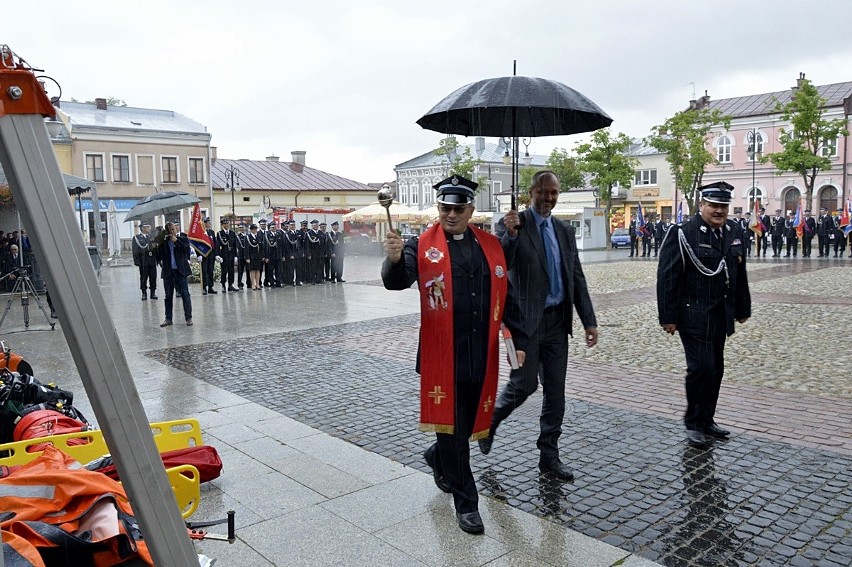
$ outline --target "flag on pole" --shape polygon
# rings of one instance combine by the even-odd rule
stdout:
[[[683,202],[679,202],[681,203],[678,203],[676,217],[676,222],[678,225],[682,224],[683,220]]]
[[[755,198],[754,204],[754,208],[753,215],[749,223],[749,227],[754,233],[760,237],[762,237],[764,233],[765,229],[759,211],[759,201]]]
[[[190,242],[197,254],[203,257],[207,257],[212,249],[213,243],[211,239],[207,234],[204,228],[201,217],[200,207],[199,203],[195,203],[188,237]]]
[[[801,238],[803,234],[805,225],[804,218],[802,212],[802,205],[800,201],[797,209],[796,214],[793,221],[793,226],[796,230],[797,237]]]
[[[852,230],[852,200],[847,200],[847,202],[840,219],[840,228],[843,229],[844,237],[848,237],[848,236]]]
[[[637,213],[636,224],[637,233],[644,233],[645,229],[645,221],[642,208],[641,201],[638,205]]]

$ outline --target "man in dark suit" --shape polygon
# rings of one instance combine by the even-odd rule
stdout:
[[[687,404],[684,420],[688,444],[703,447],[709,444],[709,437],[725,438],[731,433],[718,426],[714,419],[724,368],[724,350],[726,338],[734,333],[736,322],[745,323],[751,315],[751,301],[746,270],[746,257],[741,226],[727,219],[732,187],[723,181],[701,187],[700,212],[681,226],[670,230],[663,243],[658,267],[657,296],[659,322],[665,332],[672,334],[678,332],[684,348],[687,365],[685,381]]]
[[[756,247],[756,257],[760,257],[761,253],[765,259],[768,247],[768,242],[767,237],[770,230],[770,217],[765,213],[766,209],[761,206],[760,211],[759,219],[763,226],[763,233],[759,235],[755,232],[756,239],[755,243]]]
[[[633,257],[635,253],[638,257],[638,245],[640,236],[637,226],[636,214],[632,214],[631,219],[629,223],[628,232],[630,239],[630,252],[629,257]]]
[[[790,257],[792,251],[793,258],[797,257],[798,247],[798,236],[797,229],[794,223],[795,218],[793,212],[789,210],[785,224],[786,252],[785,257]]]
[[[282,284],[292,286],[297,285],[301,285],[298,280],[296,263],[299,251],[299,238],[295,229],[296,223],[292,219],[287,222],[282,240],[283,250],[282,248],[283,264],[283,280]]]
[[[386,256],[382,266],[382,278],[386,289],[405,290],[417,281],[421,302],[421,331],[416,370],[421,374],[421,430],[436,432],[437,441],[423,455],[432,470],[436,484],[443,492],[452,492],[459,526],[465,532],[479,534],[485,531],[478,510],[478,495],[470,464],[469,441],[488,434],[493,400],[496,395],[499,369],[499,331],[501,319],[514,334],[519,364],[523,365],[526,334],[518,325],[519,317],[518,306],[507,292],[506,262],[500,241],[495,236],[468,225],[474,210],[473,201],[477,184],[458,175],[435,184],[439,221],[418,237],[413,237],[404,244],[401,236],[390,230],[383,243]]]
[[[574,228],[567,223],[551,216],[560,191],[559,180],[553,172],[545,170],[535,173],[530,190],[531,206],[521,213],[509,211],[504,218],[506,229],[502,242],[509,270],[510,292],[520,303],[522,315],[522,326],[530,337],[524,367],[511,371],[510,378],[496,402],[489,436],[479,441],[480,449],[485,455],[490,452],[496,430],[500,424],[536,390],[540,381],[543,393],[540,433],[537,443],[540,454],[539,467],[542,472],[549,473],[562,480],[573,480],[573,471],[559,459],[558,440],[561,434],[565,405],[565,386],[568,352],[567,336],[572,334],[572,318],[575,307],[583,326],[585,343],[590,348],[597,344],[598,335],[596,319],[577,251]]]
[[[666,231],[666,224],[661,217],[653,224],[654,230],[654,257],[658,256],[659,247],[662,241]]]
[[[811,210],[807,208],[804,212],[805,216],[805,220],[802,238],[802,247],[803,257],[810,257],[812,250],[812,241],[816,232],[816,222],[811,215]]]
[[[772,238],[773,257],[780,257],[783,246],[783,240],[785,224],[785,220],[782,214],[782,209],[778,208],[775,212],[775,216],[771,218],[769,227],[768,228]]]
[[[155,300],[159,298],[156,296],[157,278],[156,270],[157,262],[157,253],[156,246],[150,234],[151,225],[146,222],[140,225],[140,234],[134,236],[132,243],[132,253],[134,264],[139,268],[141,294],[143,302],[148,299],[147,291],[150,287],[150,297]]]
[[[243,277],[246,270],[246,242],[247,236],[245,224],[241,222],[238,226],[238,231],[236,235],[236,241],[237,273],[237,290],[241,290],[244,288]]]
[[[331,258],[331,280],[340,283],[346,282],[342,277],[345,250],[345,243],[343,233],[338,231],[339,224],[337,220],[331,224],[332,230],[328,233]]]
[[[190,273],[189,259],[190,255],[190,245],[188,237],[183,233],[179,233],[177,226],[173,223],[169,222],[157,240],[165,297],[165,318],[160,327],[166,327],[172,325],[174,291],[181,295],[186,324],[192,327],[192,308],[188,285],[188,277]]]

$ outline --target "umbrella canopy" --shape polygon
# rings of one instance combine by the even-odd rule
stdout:
[[[177,192],[170,191],[166,192],[156,193],[145,198],[136,203],[129,212],[124,222],[144,219],[148,219],[158,215],[163,215],[187,208],[192,206],[196,203],[201,202],[199,198],[184,192]]]
[[[423,128],[447,134],[457,134],[466,136],[513,137],[533,137],[567,135],[592,131],[611,125],[612,119],[593,102],[577,91],[559,82],[534,77],[511,76],[483,80],[459,88],[436,105],[416,122]]]
[[[114,200],[110,200],[109,203],[107,213],[108,237],[108,248],[110,257],[119,257],[121,252],[120,233],[120,229],[117,218],[117,210]]]
[[[67,188],[69,195],[77,196],[90,191],[96,187],[95,182],[73,175],[63,173],[63,179]]]
[[[385,208],[377,202],[343,215],[343,221],[372,222],[383,222],[387,221],[387,216]],[[410,208],[397,202],[393,202],[390,208],[390,214],[392,219],[398,222],[419,222],[421,218],[420,212]]]

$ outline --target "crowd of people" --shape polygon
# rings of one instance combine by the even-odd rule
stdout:
[[[211,220],[207,217],[204,221],[206,235],[213,244],[195,243],[208,252],[201,255],[201,286],[203,295],[216,294],[215,265],[220,264],[219,284],[222,293],[237,292],[247,288],[251,290],[345,282],[343,275],[345,243],[337,221],[333,222],[329,232],[325,223],[314,219],[308,229],[308,221],[302,221],[300,229],[296,231],[296,221],[290,220],[279,228],[275,222],[260,218],[257,224],[240,224],[236,231],[231,228],[229,219],[222,219],[220,231],[213,231]],[[176,292],[184,300],[184,313],[187,324],[191,325],[191,302],[188,289],[189,263],[193,247],[188,236],[171,223],[155,235],[151,234],[151,224],[143,223],[132,242],[133,263],[139,268],[141,300],[157,299],[157,267],[161,270],[166,302],[166,318],[162,326],[172,325],[171,295]]]
[[[755,257],[768,257],[770,245],[772,258],[789,257],[797,257],[800,249],[803,257],[811,257],[813,244],[813,239],[817,240],[818,252],[817,257],[826,257],[843,258],[848,246],[849,252],[847,257],[852,258],[852,232],[845,234],[841,222],[840,212],[831,213],[823,206],[818,217],[814,218],[810,209],[804,211],[804,220],[802,228],[797,226],[794,212],[789,210],[785,216],[780,209],[776,209],[774,216],[767,215],[765,207],[759,209],[761,223],[764,228],[761,233],[756,233],[751,227],[751,212],[737,213],[733,219],[744,231],[744,245],[747,256],[751,257],[753,248]],[[630,238],[630,257],[649,257],[658,255],[659,248],[667,232],[672,225],[670,218],[664,219],[651,215],[644,226],[639,226],[635,213],[631,218],[628,229]]]

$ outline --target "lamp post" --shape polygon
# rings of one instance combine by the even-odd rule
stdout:
[[[224,190],[231,193],[232,206],[231,213],[232,220],[236,221],[235,210],[235,198],[234,193],[241,190],[241,187],[239,182],[240,174],[239,169],[230,164],[225,171],[225,181],[226,181]]]
[[[746,151],[747,155],[752,161],[752,194],[755,201],[757,200],[756,179],[756,162],[758,158],[762,153],[762,151],[758,146],[758,133],[756,128],[753,128],[748,137],[749,144]]]

